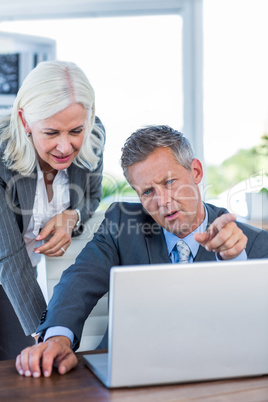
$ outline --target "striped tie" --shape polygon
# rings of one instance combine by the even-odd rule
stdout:
[[[190,249],[186,243],[182,240],[179,240],[177,244],[177,248],[179,256],[179,263],[188,263],[188,261],[190,253]]]

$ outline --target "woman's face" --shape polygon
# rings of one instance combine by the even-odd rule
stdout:
[[[47,119],[33,123],[30,129],[24,121],[24,128],[31,133],[32,140],[37,153],[40,166],[42,170],[47,170],[51,167],[57,170],[62,170],[68,168],[78,154],[83,143],[87,121],[88,114],[86,109],[80,104],[73,104],[62,111]],[[22,120],[24,117],[20,116]]]

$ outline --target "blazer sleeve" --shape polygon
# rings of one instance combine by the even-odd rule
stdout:
[[[41,334],[39,339],[42,340],[46,330],[50,327],[57,326],[61,326],[69,328],[74,334],[74,340],[73,349],[76,350],[79,346],[84,323],[86,319],[98,301],[109,289],[109,276],[111,267],[120,264],[120,258],[118,248],[118,241],[120,224],[120,210],[116,209],[111,211],[106,211],[106,217],[95,235],[93,240],[88,243],[78,256],[74,264],[64,271],[59,283],[55,286],[51,300],[49,302],[47,309],[43,314],[40,324],[36,331]]]
[[[0,179],[0,271],[0,282],[12,305],[26,335],[29,335],[35,331],[40,319],[41,314],[46,305],[43,295],[35,276],[35,271],[28,256],[25,244],[14,213],[11,205],[8,205],[6,194],[6,185],[2,179]]]
[[[248,240],[246,247],[246,249],[247,255],[249,259],[253,259],[268,258],[268,232],[265,231],[255,227],[246,224],[238,223],[237,223],[244,233],[247,236]]]

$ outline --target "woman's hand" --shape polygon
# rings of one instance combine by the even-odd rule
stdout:
[[[41,253],[47,256],[52,257],[58,257],[64,254],[71,243],[71,239],[72,231],[78,219],[78,216],[76,210],[66,210],[60,214],[56,215],[51,219],[47,223],[36,238],[36,241],[45,240],[45,244],[33,250],[36,253]]]

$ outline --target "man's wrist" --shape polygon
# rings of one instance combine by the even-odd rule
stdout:
[[[70,348],[71,348],[71,342],[69,338],[66,336],[59,335],[55,336],[52,336],[46,339],[46,342],[51,342],[51,341],[63,344]]]
[[[59,326],[55,326],[47,329],[44,336],[44,341],[48,340],[49,338],[63,336],[63,337],[67,337],[70,341],[71,346],[72,345],[74,340],[74,336],[73,332],[69,329],[65,327]]]

